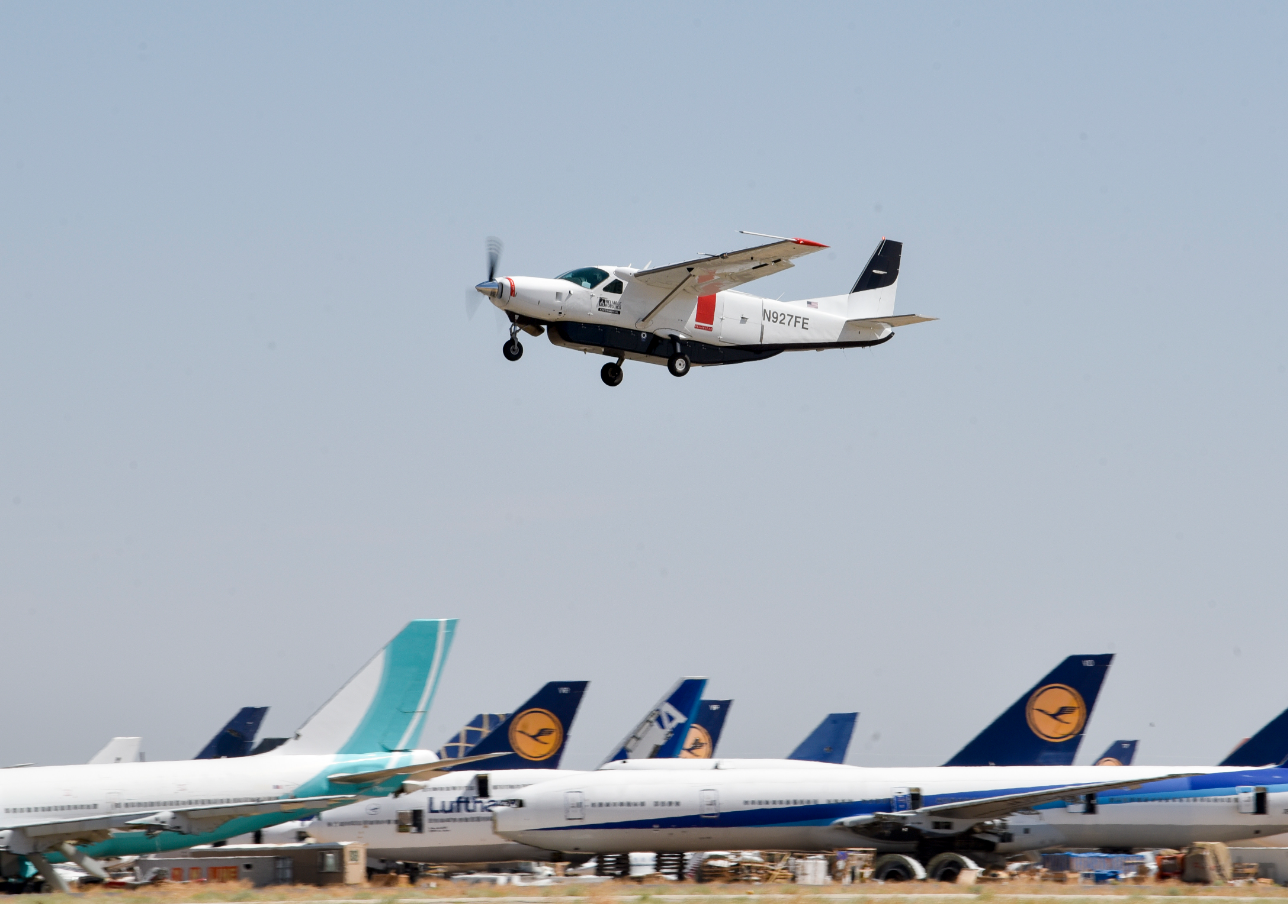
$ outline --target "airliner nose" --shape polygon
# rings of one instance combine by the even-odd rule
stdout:
[[[488,280],[475,286],[476,291],[492,299],[498,299],[502,297],[502,287],[499,281],[495,280]]]

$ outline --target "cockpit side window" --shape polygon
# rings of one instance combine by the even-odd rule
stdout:
[[[622,280],[618,279],[615,279],[600,290],[601,292],[609,294],[622,294],[624,291],[624,286]]]
[[[609,273],[597,268],[581,268],[559,275],[557,279],[567,280],[584,288],[591,289],[608,279]]]

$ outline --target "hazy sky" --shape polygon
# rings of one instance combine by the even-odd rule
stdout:
[[[1117,653],[1081,761],[1115,738],[1141,738],[1140,763],[1211,763],[1288,704],[1286,561],[1288,133],[1288,5],[1267,3],[881,4],[164,4],[0,3],[0,587],[5,647],[0,762],[82,762],[112,735],[142,735],[150,759],[191,757],[240,705],[271,705],[266,734],[288,734],[411,617],[460,616],[459,635],[423,742],[434,748],[475,711],[510,709],[549,678],[592,682],[565,764],[592,766],[679,674],[710,675],[709,695],[735,698],[722,754],[782,756],[830,709],[862,711],[849,761],[872,765],[941,763],[1064,655]],[[664,368],[628,362],[620,388],[602,385],[596,359],[528,338],[522,361],[507,363],[494,313],[464,314],[467,288],[484,278],[484,237],[505,239],[502,273],[552,275],[584,264],[656,264],[745,245],[737,229],[810,237],[832,247],[750,288],[775,298],[845,292],[882,235],[905,242],[897,310],[939,317],[874,350],[799,354],[672,378]]]

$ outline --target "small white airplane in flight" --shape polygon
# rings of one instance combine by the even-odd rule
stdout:
[[[609,387],[621,384],[623,363],[627,359],[665,365],[678,378],[694,367],[758,361],[789,351],[871,347],[890,340],[896,327],[936,319],[914,315],[893,315],[902,243],[883,239],[848,294],[782,302],[741,292],[735,287],[792,267],[792,259],[829,247],[814,241],[743,232],[772,239],[770,243],[650,269],[613,266],[583,267],[553,278],[495,275],[501,247],[497,239],[488,240],[488,279],[474,287],[510,318],[510,335],[502,349],[507,360],[518,361],[524,350],[517,337],[520,330],[539,337],[544,331],[555,345],[616,358],[601,369],[601,378]]]

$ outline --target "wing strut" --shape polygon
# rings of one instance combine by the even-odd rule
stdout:
[[[637,326],[648,326],[651,322],[679,291],[684,287],[693,276],[693,268],[690,267],[685,278],[677,285],[643,318],[637,321]]]

